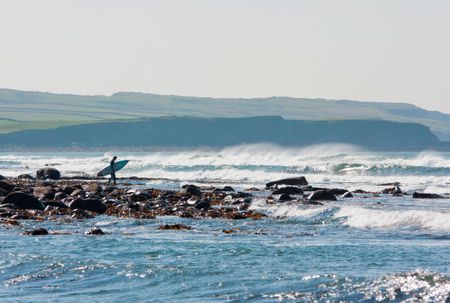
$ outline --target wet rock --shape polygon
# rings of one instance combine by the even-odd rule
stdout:
[[[0,203],[0,208],[16,209],[18,209],[16,205],[9,203],[2,203],[1,205]]]
[[[85,235],[92,235],[96,236],[105,235],[105,233],[99,228],[93,228],[85,233],[87,234]]]
[[[211,206],[209,202],[205,201],[200,201],[196,203],[195,206],[196,209],[206,210],[210,208]]]
[[[238,198],[248,198],[254,196],[250,193],[243,192],[239,192],[233,197]]]
[[[5,191],[8,192],[8,193],[12,191],[15,186],[15,185],[9,183],[4,181],[0,181],[0,189]]]
[[[65,186],[62,188],[63,192],[67,195],[71,195],[76,189],[77,191],[77,188],[70,186]]]
[[[274,195],[279,195],[283,194],[292,195],[303,195],[303,191],[301,188],[292,186],[288,186],[286,187],[280,188],[271,193]]]
[[[302,177],[288,178],[279,180],[267,183],[266,186],[268,188],[275,186],[282,185],[294,185],[299,186],[308,185],[308,183],[305,177],[304,176],[300,176]]]
[[[77,189],[73,191],[70,195],[70,196],[75,197],[80,196],[84,196],[85,193],[84,190],[80,189]]]
[[[2,180],[7,179],[2,175],[0,175],[0,180]]]
[[[0,197],[3,197],[9,194],[11,192],[0,188]]]
[[[130,197],[131,200],[135,202],[140,201],[145,201],[151,199],[151,195],[147,192],[143,191],[135,191]]]
[[[48,186],[44,187],[43,186],[41,187],[34,187],[33,190],[33,194],[35,197],[49,199],[53,199],[55,195],[55,191],[53,187]]]
[[[228,186],[224,186],[222,189],[218,188],[217,188],[212,192],[233,192],[236,191],[232,188],[234,187]]]
[[[97,213],[102,214],[106,212],[107,208],[102,202],[97,199],[85,199],[77,198],[77,199],[70,203],[69,207],[71,208],[69,209],[78,209],[85,210]]]
[[[39,228],[39,229],[32,230],[30,231],[26,231],[21,234],[26,235],[30,235],[34,236],[41,235],[47,235],[49,234],[47,230],[43,228]]]
[[[44,206],[45,207],[49,206],[59,208],[65,209],[70,208],[67,205],[61,202],[55,201],[45,201],[47,202],[42,202]]]
[[[44,209],[44,205],[37,199],[33,196],[25,193],[19,192],[13,192],[4,198],[3,204],[11,204],[15,205],[18,209],[31,209],[42,210]]]
[[[92,182],[94,183],[90,183],[82,187],[85,192],[91,192],[89,193],[97,194],[101,192],[101,186],[96,182]]]
[[[280,202],[284,202],[293,200],[295,198],[293,198],[288,194],[282,194],[278,197],[277,201]]]
[[[36,179],[41,180],[45,180],[49,179],[50,180],[59,180],[61,176],[60,172],[56,169],[51,167],[48,167],[44,168],[37,170],[36,175]]]
[[[1,222],[6,225],[11,226],[19,226],[20,224],[17,220],[11,219],[7,219],[3,221],[1,221]]]
[[[442,196],[437,194],[423,193],[414,192],[413,197],[415,199],[443,199],[446,198]]]
[[[82,209],[74,209],[72,213],[71,218],[76,219],[83,219],[92,218],[95,216],[93,216],[86,211]]]
[[[61,200],[65,198],[66,196],[64,192],[59,192],[55,193],[55,194],[53,199],[56,200]]]
[[[348,192],[349,191],[345,189],[335,188],[333,189],[329,189],[328,191],[333,194],[336,195],[342,195]]]
[[[177,224],[170,224],[160,225],[158,229],[161,230],[192,230],[192,227],[183,224],[179,224],[179,223]]]
[[[29,180],[34,180],[34,177],[28,174],[22,174],[17,177],[18,179]]]
[[[353,198],[353,194],[351,192],[347,192],[345,193],[340,197],[345,198]]]
[[[200,188],[194,185],[184,185],[183,188],[182,193],[184,194],[197,196],[201,196],[201,192]]]
[[[311,201],[337,201],[337,200],[334,194],[326,190],[317,190],[308,196],[308,200]]]

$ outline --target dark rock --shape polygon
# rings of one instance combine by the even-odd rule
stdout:
[[[49,199],[53,199],[55,194],[55,191],[53,187],[47,186],[43,186],[41,187],[34,187],[33,190],[33,194],[35,197]]]
[[[443,199],[446,198],[442,196],[437,194],[422,193],[414,192],[413,197],[413,198],[418,199]]]
[[[143,191],[135,191],[130,197],[131,200],[135,202],[140,201],[145,201],[151,199],[151,195],[147,192]]]
[[[77,199],[70,203],[70,206],[69,204],[70,209],[80,209],[102,214],[106,212],[107,208],[102,202],[97,199],[85,199],[77,198]]]
[[[278,197],[277,201],[281,202],[290,201],[294,199],[295,198],[293,198],[288,194],[282,194]]]
[[[210,203],[209,203],[206,201],[201,201],[195,204],[195,208],[198,209],[206,210],[210,208]]]
[[[0,208],[5,208],[14,209],[18,209],[16,205],[9,203],[2,203],[1,205],[0,203]]]
[[[34,180],[34,177],[28,174],[22,174],[17,177],[19,179],[30,180]]]
[[[99,228],[93,228],[87,232],[86,231],[86,235],[93,235],[97,236],[101,235],[105,235],[105,233]]]
[[[272,193],[274,195],[284,194],[291,195],[303,195],[303,191],[301,188],[292,186],[288,186],[288,187],[279,188]]]
[[[161,230],[191,230],[192,228],[192,227],[182,224],[181,224],[177,223],[179,224],[170,224],[160,225],[158,229]]]
[[[0,180],[3,180],[7,178],[2,175],[0,175]]]
[[[337,200],[334,194],[326,190],[317,190],[308,196],[308,200],[313,201],[335,201]]]
[[[56,169],[51,167],[48,167],[44,168],[37,170],[36,175],[36,179],[40,180],[44,180],[48,179],[53,180],[59,180],[61,176],[60,172]]]
[[[302,177],[288,178],[279,180],[267,183],[266,186],[268,188],[275,186],[282,185],[294,185],[299,186],[308,185],[308,183],[305,177],[304,176],[300,176]]]
[[[47,230],[43,228],[38,228],[40,229],[30,230],[32,231],[27,231],[23,232],[23,235],[30,235],[34,236],[39,235],[47,235],[49,234]]]
[[[351,192],[347,192],[345,193],[340,197],[345,198],[353,198],[353,194]]]
[[[44,209],[44,205],[37,199],[33,196],[25,193],[19,192],[13,192],[6,196],[3,202],[5,204],[13,204],[19,209],[31,209],[42,210]]]
[[[181,191],[185,194],[190,195],[200,196],[201,195],[201,191],[198,186],[192,185],[187,185],[183,187],[183,191]]]
[[[222,189],[218,188],[217,188],[212,192],[234,192],[235,190],[230,186],[224,186]]]
[[[328,191],[333,194],[336,195],[342,195],[348,192],[348,190],[344,189],[335,188],[333,189],[329,189]]]
[[[4,189],[0,188],[0,197],[2,197],[7,195],[11,192]]]
[[[96,182],[92,182],[94,183],[90,183],[84,186],[83,187],[84,191],[89,192],[95,194],[96,194],[100,193],[101,189],[101,186]]]
[[[52,199],[57,200],[61,200],[65,198],[66,196],[64,192],[57,192],[54,196],[54,198]]]
[[[0,181],[0,189],[5,190],[3,191],[11,192],[15,186],[11,184],[4,181]]]
[[[72,194],[76,189],[77,191],[77,188],[70,186],[66,186],[62,188],[63,192],[67,195],[68,195]]]
[[[77,189],[73,191],[70,195],[73,197],[79,196],[83,196],[85,194],[84,190],[80,189]]]
[[[235,198],[248,198],[254,196],[250,193],[242,192],[238,192],[235,196]]]
[[[47,202],[42,202],[45,207],[49,206],[54,207],[61,208],[65,209],[69,207],[65,204],[61,202],[53,201],[45,201]]]

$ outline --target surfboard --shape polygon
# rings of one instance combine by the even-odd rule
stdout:
[[[114,171],[116,172],[126,166],[129,161],[130,160],[123,160],[116,162],[114,165]],[[97,177],[104,176],[111,174],[111,169],[110,165],[106,167],[99,172],[98,171]]]

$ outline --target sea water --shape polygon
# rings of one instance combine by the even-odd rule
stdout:
[[[252,209],[266,213],[268,217],[261,220],[190,219],[173,217],[160,217],[153,220],[137,220],[103,216],[70,223],[23,221],[20,228],[9,228],[0,224],[0,302],[293,302],[447,302],[450,295],[450,199],[418,200],[409,195],[400,196],[360,194],[351,199],[342,199],[319,206],[308,206],[288,203],[267,205],[264,198],[270,193],[264,190],[256,193]],[[450,193],[450,153],[434,152],[384,153],[367,151],[354,146],[340,145],[323,145],[300,149],[263,145],[251,145],[225,148],[221,150],[194,150],[147,152],[116,152],[119,159],[130,159],[130,164],[116,175],[125,178],[135,176],[153,179],[136,181],[136,186],[176,189],[187,183],[218,186],[230,185],[239,191],[254,187],[263,189],[266,182],[282,178],[304,175],[313,186],[353,190],[380,191],[388,186],[379,184],[400,182],[403,191],[409,193],[416,191],[443,194]],[[31,153],[3,152],[0,156],[0,174],[13,177],[25,173],[31,173],[47,164],[57,168],[66,176],[93,175],[109,163],[114,153],[86,152]],[[20,231],[40,227],[70,234],[37,237],[21,236]],[[157,226],[167,223],[184,223],[194,229],[186,231],[161,231]],[[83,232],[97,226],[109,234],[101,237],[86,236]],[[233,233],[225,234],[223,229],[233,229]]]

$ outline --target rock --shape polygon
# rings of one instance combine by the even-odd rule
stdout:
[[[32,231],[27,231],[23,232],[23,235],[34,235],[32,236],[41,235],[47,235],[49,234],[47,230],[43,228],[38,228],[40,229],[30,230]]]
[[[22,174],[17,177],[19,179],[30,180],[34,180],[34,177],[28,174]]]
[[[15,205],[18,209],[31,209],[42,210],[44,209],[44,205],[37,199],[33,196],[25,193],[19,192],[12,192],[8,196],[7,195],[3,201],[4,204],[11,204]]]
[[[182,192],[185,194],[190,195],[200,196],[201,195],[201,191],[198,186],[192,185],[185,185],[183,188]]]
[[[4,181],[0,181],[0,189],[1,189],[7,192],[11,192],[15,186],[11,184]]]
[[[243,192],[239,192],[233,197],[238,198],[248,198],[254,196],[250,193]]]
[[[235,190],[230,186],[224,186],[222,189],[218,188],[217,188],[212,192],[234,192]]]
[[[66,209],[69,207],[67,205],[61,202],[53,201],[45,201],[47,202],[42,202],[44,206],[45,207],[49,206],[54,207]]]
[[[179,224],[180,223],[176,224],[171,224],[160,225],[158,229],[161,230],[190,230],[193,228],[191,227],[183,224]]]
[[[3,180],[7,178],[2,175],[0,175],[0,180]]]
[[[63,192],[67,195],[68,195],[72,194],[76,189],[77,191],[77,188],[70,186],[66,186],[62,188]]]
[[[80,209],[102,214],[106,212],[107,208],[102,202],[97,199],[85,199],[77,198],[77,199],[70,203],[70,206],[69,204],[70,209]]]
[[[5,208],[14,209],[18,209],[16,205],[9,203],[2,203],[1,205],[0,203],[0,208]]]
[[[446,198],[442,196],[437,194],[422,193],[414,192],[413,197],[413,198],[418,199],[443,199]]]
[[[43,186],[41,187],[34,187],[33,190],[33,194],[35,197],[49,199],[53,199],[55,195],[55,191],[53,187],[47,186]]]
[[[282,185],[294,185],[299,186],[308,185],[308,183],[305,177],[304,176],[300,176],[302,177],[288,178],[279,180],[267,183],[266,186],[268,188],[275,186]]]
[[[59,180],[61,175],[60,176],[60,172],[56,169],[51,167],[47,167],[45,168],[44,168],[37,170],[36,175],[36,179],[40,180],[44,180],[48,179],[53,180]]]
[[[201,201],[195,204],[195,208],[198,209],[206,210],[210,208],[210,204],[206,201]]]
[[[2,197],[7,195],[11,192],[4,189],[1,189],[0,187],[0,197]]]
[[[303,191],[301,188],[292,186],[288,186],[286,187],[280,188],[276,190],[271,194],[274,195],[285,194],[290,195],[303,195]]]
[[[66,195],[65,194],[64,192],[57,192],[54,196],[54,198],[52,199],[56,200],[60,200],[64,199]]]
[[[337,200],[334,194],[326,190],[317,190],[308,196],[308,200],[311,201],[337,201]]]
[[[345,193],[340,197],[345,198],[353,198],[353,194],[351,192],[347,192]]]
[[[282,194],[278,197],[277,201],[281,202],[290,201],[294,199],[288,194]]]
[[[86,231],[86,235],[93,235],[97,236],[101,235],[105,235],[105,233],[99,228],[93,228],[87,232]]]
[[[83,188],[85,192],[89,192],[95,194],[96,194],[100,193],[101,189],[101,186],[96,182],[92,182],[94,183],[90,183],[84,186],[83,187]]]
[[[70,195],[73,197],[79,196],[83,196],[85,194],[84,190],[80,189],[77,189],[73,191]]]
[[[346,190],[346,189],[333,188],[335,189],[329,189],[328,191],[333,194],[336,195],[342,195],[350,191]]]

